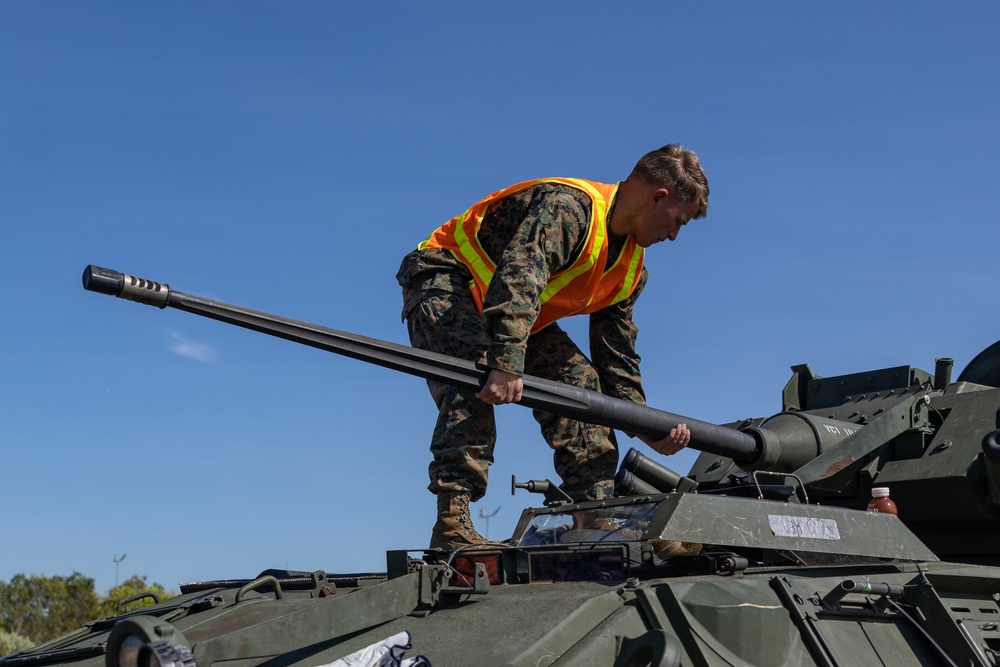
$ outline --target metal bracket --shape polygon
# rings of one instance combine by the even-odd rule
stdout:
[[[511,486],[511,494],[514,495],[517,488],[523,488],[530,492],[544,494],[545,499],[543,503],[546,507],[556,507],[573,503],[572,498],[550,480],[533,480],[523,483],[517,483],[515,475],[512,475]]]
[[[310,597],[316,598],[323,597],[327,597],[335,594],[336,584],[331,585],[324,570],[318,570],[311,573],[310,576],[313,584],[313,588],[310,592]]]
[[[489,592],[490,585],[486,565],[482,563],[474,563],[474,569],[473,580],[470,587],[461,586],[447,585],[442,587],[440,592],[443,594],[485,594]],[[441,573],[450,581],[452,574],[455,572],[449,567]]]
[[[841,667],[839,663],[817,624],[818,620],[817,613],[819,606],[819,601],[800,593],[792,580],[782,576],[776,576],[769,580],[785,607],[789,610],[793,621],[799,629],[806,644],[812,652],[817,663],[825,667]]]

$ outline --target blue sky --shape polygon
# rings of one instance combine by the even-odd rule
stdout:
[[[402,256],[438,225],[494,189],[528,178],[558,175],[612,181],[624,178],[642,152],[679,141],[699,153],[711,181],[710,216],[646,255],[652,279],[636,310],[649,404],[717,423],[776,413],[791,364],[808,363],[822,377],[905,364],[933,371],[935,356],[955,357],[957,372],[1000,335],[996,274],[1000,95],[1000,8],[993,2],[424,3],[260,2],[87,3],[8,0],[0,4],[0,288],[0,442],[2,449],[0,580],[19,572],[92,576],[101,592],[114,584],[117,555],[122,579],[135,572],[167,585],[208,578],[249,577],[268,567],[350,572],[383,569],[385,549],[423,547],[433,524],[434,498],[425,489],[433,406],[422,381],[172,310],[162,311],[82,291],[79,274],[91,263],[171,284],[174,289],[384,339],[406,343],[395,273]],[[509,479],[552,478],[551,457],[528,411],[511,405],[498,411],[500,435],[489,494],[473,510],[492,514],[490,536],[505,537],[533,495],[509,496]],[[665,463],[686,473],[696,455],[685,451]],[[583,342],[584,321],[566,326]]]

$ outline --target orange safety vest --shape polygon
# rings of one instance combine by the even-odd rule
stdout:
[[[503,197],[521,192],[539,184],[552,183],[566,185],[585,192],[590,198],[592,213],[586,240],[579,255],[568,267],[552,275],[540,297],[541,311],[531,330],[535,332],[561,318],[576,314],[589,314],[626,299],[633,293],[641,273],[644,251],[630,235],[620,255],[605,272],[608,254],[607,213],[619,186],[571,178],[545,178],[522,182],[493,193],[433,232],[417,249],[441,248],[450,250],[472,273],[471,292],[478,309],[482,312],[485,294],[496,270],[496,264],[483,248],[477,236],[486,213],[492,204]]]

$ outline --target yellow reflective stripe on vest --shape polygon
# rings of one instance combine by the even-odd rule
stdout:
[[[574,259],[574,267],[560,274],[550,282],[540,296],[540,304],[544,304],[557,292],[567,285],[578,276],[591,270],[600,255],[606,236],[606,225],[602,223],[606,218],[608,202],[599,191],[588,182],[577,179],[565,178],[552,178],[545,181],[558,183],[584,190],[591,197],[594,209],[591,213],[591,218],[585,245],[591,245],[591,253],[584,263],[576,265],[580,258]]]
[[[466,210],[458,219],[455,231],[455,237],[458,244],[458,249],[465,263],[484,286],[489,284],[495,272],[495,266],[490,266],[485,258],[485,252],[482,252],[477,240],[471,239],[467,236],[463,224],[470,210]],[[482,220],[478,219],[475,231],[477,234]]]
[[[589,234],[594,236],[590,255],[585,262],[578,264],[559,274],[550,282],[540,296],[540,304],[544,304],[556,293],[577,277],[591,270],[594,266],[601,253],[606,237],[606,225],[598,223],[592,220],[588,234],[588,244],[590,241]]]
[[[629,266],[621,289],[613,298],[611,302],[612,305],[625,300],[630,296],[634,288],[638,278],[637,271],[643,256],[643,252],[641,248],[637,247],[629,261]]]

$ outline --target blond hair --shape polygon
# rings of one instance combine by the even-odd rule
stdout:
[[[696,154],[676,144],[668,144],[641,157],[634,168],[633,172],[651,183],[664,186],[681,202],[697,204],[697,210],[692,219],[704,218],[707,214],[709,190],[708,180]]]

